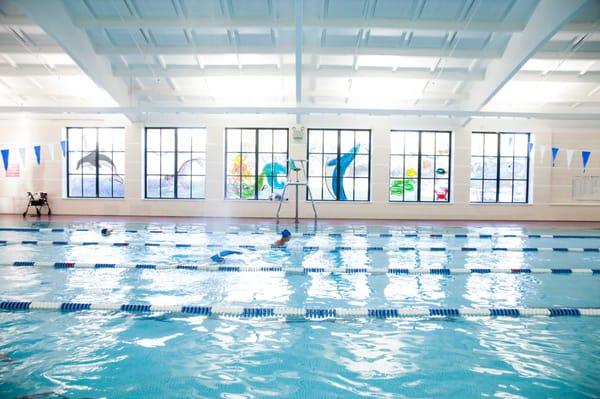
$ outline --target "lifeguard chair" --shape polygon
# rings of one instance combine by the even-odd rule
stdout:
[[[299,186],[305,186],[306,188],[307,194],[311,203],[314,214],[315,221],[317,220],[318,216],[311,190],[308,184],[306,170],[307,160],[301,159],[288,159],[288,173],[281,197],[280,196],[276,217],[276,223],[279,225],[280,213],[287,189],[290,186],[295,186],[295,223],[299,224]],[[295,179],[290,175],[295,172]]]

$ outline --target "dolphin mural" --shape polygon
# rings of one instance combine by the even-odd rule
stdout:
[[[184,162],[179,168],[177,171],[177,175],[179,176],[184,175],[191,175],[192,168],[192,164],[195,162],[200,165],[204,165],[204,159],[200,158],[194,158]],[[165,175],[164,177],[165,181],[171,183],[174,179],[174,175],[170,174],[171,175]]]
[[[348,167],[352,164],[359,149],[360,145],[356,145],[349,151],[340,157],[339,158],[339,165],[337,157],[329,161],[326,165],[327,167],[334,166],[331,181],[331,188],[327,187],[330,193],[338,200],[347,200],[347,198],[344,187],[343,182],[344,175]]]
[[[83,157],[78,161],[76,166],[76,170],[78,170],[84,166],[88,165],[93,168],[99,167],[102,162],[112,169],[114,177],[114,180],[120,183],[124,183],[124,179],[117,173],[117,169],[114,163],[111,158],[103,154],[99,154],[95,151],[93,151]]]

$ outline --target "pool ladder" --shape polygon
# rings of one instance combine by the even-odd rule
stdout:
[[[307,160],[301,159],[288,159],[288,175],[280,198],[276,216],[276,223],[279,225],[280,213],[287,189],[290,186],[295,186],[295,224],[299,223],[299,186],[305,186],[314,214],[314,220],[317,221],[318,216],[311,190],[308,184],[306,170]],[[293,171],[295,174],[295,180],[292,180],[290,175]],[[301,178],[301,173],[303,177]]]

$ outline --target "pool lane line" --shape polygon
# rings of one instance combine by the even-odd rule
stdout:
[[[492,233],[424,233],[413,231],[412,232],[394,233],[297,233],[297,236],[305,237],[327,238],[343,238],[356,237],[379,238],[431,238],[435,239],[448,238],[477,238],[481,239],[502,238],[524,238],[563,239],[600,239],[600,235],[557,234],[546,234]],[[247,232],[233,231],[199,231],[177,230],[164,230],[150,229],[146,230],[126,229],[124,230],[116,230],[115,233],[124,233],[187,234],[224,235],[276,235],[276,232],[269,232],[251,231]],[[95,232],[97,230],[84,228],[79,229],[59,228],[38,228],[16,227],[0,227],[0,232],[29,232],[52,233]]]
[[[81,269],[132,269],[155,270],[188,270],[212,272],[282,272],[288,274],[371,274],[404,275],[449,275],[472,274],[552,274],[569,275],[573,274],[584,275],[600,275],[600,269],[588,268],[486,268],[482,267],[464,268],[406,268],[390,267],[386,268],[352,267],[341,268],[320,266],[298,267],[287,267],[274,265],[254,266],[248,266],[232,264],[164,264],[142,263],[106,263],[64,262],[46,262],[24,261],[0,262],[0,266],[22,268]]]
[[[36,311],[54,311],[67,312],[90,311],[105,311],[143,314],[148,313],[165,313],[214,317],[226,317],[248,319],[302,319],[306,320],[343,319],[385,319],[408,318],[511,317],[600,317],[600,307],[586,307],[500,308],[466,307],[450,308],[446,307],[432,308],[421,307],[399,308],[390,307],[382,308],[311,308],[289,307],[232,306],[214,305],[166,305],[142,303],[65,302],[52,302],[17,300],[5,300],[0,303],[0,310],[13,312]]]
[[[121,242],[105,241],[29,240],[0,240],[0,246],[15,245],[60,246],[91,246],[132,247],[156,247],[179,248],[201,248],[209,250],[232,248],[254,251],[259,250],[277,250],[311,252],[324,251],[333,252],[357,250],[371,252],[406,252],[415,251],[438,252],[593,252],[600,253],[600,247],[515,247],[487,246],[483,247],[471,246],[467,247],[433,246],[408,246],[386,245],[381,246],[347,245],[287,245],[263,244],[255,245],[233,244],[215,244],[180,242],[133,242],[125,241]]]

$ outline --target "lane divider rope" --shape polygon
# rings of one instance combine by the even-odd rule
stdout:
[[[288,245],[262,244],[256,245],[234,244],[230,245],[224,244],[217,244],[174,242],[140,242],[86,241],[44,240],[0,240],[0,245],[27,245],[50,246],[102,246],[125,247],[157,247],[180,248],[203,248],[208,250],[212,249],[235,248],[250,250],[280,250],[310,252],[325,251],[333,252],[358,250],[371,252],[406,252],[415,251],[438,252],[562,252],[600,252],[600,247],[502,247],[496,246],[474,247],[419,246],[394,246],[390,245],[378,246],[343,245]]]
[[[306,233],[299,234],[303,237],[328,237],[333,238],[356,237],[391,238],[477,238],[483,239],[500,238],[533,238],[556,239],[600,239],[600,235],[564,234],[533,234],[511,233],[425,233],[413,231],[401,233]],[[203,231],[146,229],[142,230],[132,229],[118,230],[118,232],[129,233],[141,233],[143,232],[160,234],[165,233],[186,234],[227,235],[264,235],[277,234],[274,232],[269,232],[253,231],[249,232],[231,231]],[[48,228],[26,227],[0,227],[0,232],[29,232],[52,233],[67,233],[97,231],[93,229],[81,228]]]
[[[113,303],[73,302],[46,302],[15,300],[0,302],[0,309],[6,311],[28,311],[41,310],[66,312],[89,311],[111,311],[133,313],[154,313],[152,312],[198,315],[210,317],[229,317],[249,319],[279,318],[312,320],[365,318],[374,319],[446,317],[468,317],[472,316],[485,317],[531,317],[542,316],[551,317],[574,316],[600,317],[600,307],[592,307],[502,308],[474,308],[470,307],[448,308],[426,308],[422,307],[412,308],[311,308],[285,307],[255,307],[211,305],[160,305],[141,303],[129,303],[125,304]]]
[[[59,262],[17,261],[10,262],[0,261],[0,266],[15,267],[27,267],[65,269],[79,268],[86,269],[141,269],[164,270],[190,270],[216,272],[282,272],[290,274],[332,273],[345,274],[378,274],[401,275],[420,275],[424,274],[441,275],[474,274],[489,274],[493,273],[516,274],[558,274],[562,275],[583,274],[600,275],[600,268],[485,268],[481,267],[471,268],[404,268],[390,267],[386,268],[354,267],[341,268],[322,266],[300,267],[288,267],[273,265],[253,266],[218,264],[164,264],[142,263],[92,263],[63,261]]]

